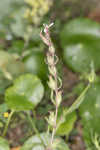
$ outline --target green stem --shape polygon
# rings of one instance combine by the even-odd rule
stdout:
[[[33,115],[35,122],[37,120],[36,113],[33,109]]]
[[[34,119],[33,121],[29,113],[27,113],[28,117],[29,120],[33,129],[38,136],[40,138],[41,142],[44,146],[45,148],[45,145],[43,139],[42,139],[38,130],[35,125]]]
[[[91,84],[92,83],[89,83],[86,88],[85,88],[81,94],[76,100],[70,107],[66,112],[64,112],[63,116],[60,120],[57,125],[57,130],[62,123],[63,123],[66,116],[76,110],[80,105],[83,101],[84,99],[84,97],[89,88],[90,88]]]
[[[68,110],[65,114],[65,116],[78,108],[83,101],[84,97],[86,93],[90,87],[91,84],[89,83],[86,88],[85,88],[81,94],[75,101]]]
[[[7,122],[3,131],[3,135],[2,136],[4,137],[6,135],[9,124],[12,116],[14,112],[14,110],[12,110],[8,117],[8,118]]]

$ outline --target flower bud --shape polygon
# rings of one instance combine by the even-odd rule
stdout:
[[[55,116],[54,112],[50,112],[50,114],[49,118],[46,118],[47,122],[52,126],[54,126],[55,122]]]
[[[92,71],[88,76],[88,79],[90,83],[93,83],[95,79],[95,72]]]
[[[53,65],[54,62],[54,58],[48,54],[47,55],[47,59],[48,63],[50,66]]]
[[[57,106],[59,107],[62,101],[62,91],[59,91],[56,97],[57,101]]]
[[[50,52],[54,54],[55,53],[55,49],[52,45],[49,49]]]
[[[49,76],[49,80],[48,85],[51,89],[55,90],[56,86],[55,80],[54,80],[52,76]]]
[[[52,74],[54,77],[56,73],[57,72],[55,66],[51,66],[50,68],[49,66],[49,70],[50,74]]]

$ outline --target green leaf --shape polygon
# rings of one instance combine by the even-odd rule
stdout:
[[[10,54],[4,51],[0,50],[0,70],[4,65],[5,67],[7,63],[8,64],[12,59],[10,55],[8,55]]]
[[[64,136],[68,136],[72,130],[74,126],[74,124],[77,118],[76,112],[75,111],[71,113],[67,115],[66,114],[65,120],[59,127],[56,132],[57,135]],[[59,118],[61,117],[62,113],[62,108],[59,113]],[[64,109],[67,111],[68,109],[69,108]],[[62,117],[63,117],[63,116],[62,115]],[[59,120],[60,119],[58,119],[58,120]]]
[[[39,76],[39,78],[43,79],[45,81],[47,78],[47,67],[44,61],[45,59],[43,53],[44,52],[39,51],[35,51],[35,50],[28,55],[29,56],[24,57],[23,61],[25,65],[26,69],[29,73],[31,73],[35,74]]]
[[[45,150],[45,148],[42,144],[41,141],[37,135],[30,137],[24,144],[21,149],[22,150],[34,150],[32,149],[37,150]],[[62,139],[58,137],[59,138],[55,138],[54,143],[55,143],[54,146],[53,150],[69,150],[68,145],[67,147],[67,143],[66,145]],[[52,146],[50,144],[51,136],[45,133],[41,133],[40,135],[43,140],[46,147],[50,148]]]
[[[10,25],[12,26],[10,26],[12,31],[15,36],[20,37],[24,37],[25,33],[26,33],[27,27],[24,17],[25,9],[25,7],[19,10],[15,11],[13,16],[14,22]]]
[[[2,103],[4,104],[0,104],[0,113],[3,113],[8,111],[8,107],[6,103]]]
[[[95,64],[94,65],[94,68],[96,71],[100,69],[100,58],[99,60],[100,52],[100,34],[99,29],[100,31],[100,25],[97,23],[91,20],[83,18],[79,18],[71,21],[67,24],[64,27],[61,33],[61,42],[63,49],[64,47],[63,57],[65,62],[73,71],[85,73],[83,72],[89,72],[91,69],[91,63]]]
[[[9,146],[7,141],[1,137],[0,138],[0,150],[10,150]]]
[[[5,97],[6,102],[8,106],[10,109],[19,110],[28,110],[32,109],[37,106],[37,105],[41,100],[43,96],[44,92],[44,90],[43,86],[41,82],[37,77],[37,76],[29,74],[25,74],[27,75],[23,75],[19,77],[14,81],[14,85],[6,90]]]
[[[82,103],[84,99],[84,97],[86,93],[90,87],[90,84],[87,85],[87,86],[80,95],[75,101],[68,109],[69,110],[64,110],[63,113],[62,117],[60,117],[60,118],[57,125],[57,130],[59,128],[61,124],[65,122],[65,119],[67,116],[68,115],[75,111],[75,110],[79,108],[79,107]]]
[[[12,53],[16,53],[20,55],[22,54],[24,47],[24,41],[22,40],[17,40],[19,39],[15,40],[15,38],[12,42],[12,44],[8,49],[9,52]]]
[[[79,110],[81,118],[82,118],[83,132],[84,138],[86,142],[86,143],[88,146],[92,144],[92,134],[96,134],[100,135],[100,125],[99,127],[100,123],[100,81],[96,83],[92,85],[92,86],[88,91],[85,97],[82,105],[81,105]]]
[[[23,4],[24,0],[19,1],[21,0],[12,1],[14,0],[3,0],[2,2],[1,0],[0,7],[0,33],[2,33],[2,32],[6,34],[6,36],[9,36],[8,31],[9,33],[9,28],[12,22],[14,14],[15,11],[21,9],[19,8],[23,8],[25,3],[24,2]]]
[[[80,95],[76,100],[69,108],[67,111],[65,111],[66,116],[68,114],[69,114],[78,108],[84,100],[84,97],[86,93],[90,87],[90,85],[89,83],[85,89],[84,89]]]
[[[10,85],[11,85],[12,81],[12,79],[16,78],[17,76],[25,72],[25,68],[23,63],[19,60],[16,59],[14,55],[15,54],[11,54],[5,51],[1,50],[0,51],[0,93],[3,94],[4,94],[6,88]]]
[[[7,73],[14,77],[15,77],[19,75],[25,71],[25,69],[24,65],[21,61],[17,60],[16,59],[14,56],[14,54],[10,54],[10,53],[4,51],[0,51],[0,68],[2,72],[3,72],[5,77],[7,77]]]
[[[6,88],[11,84],[11,80],[9,80],[4,77],[1,77],[0,75],[0,94],[4,94]]]
[[[1,15],[0,16],[3,17],[8,14],[11,9],[10,5],[11,7],[11,0],[3,0],[2,2],[1,0],[0,9],[0,13]]]
[[[1,13],[0,18],[5,17],[10,14],[11,14],[11,13],[14,9],[14,8],[18,9],[22,6],[23,2],[23,0],[19,1],[21,0],[12,1],[14,0],[3,0],[2,2],[1,0],[0,9],[0,15]],[[19,6],[20,7],[15,7],[15,6]]]
[[[80,82],[74,87],[73,88],[73,92],[76,96],[77,95],[81,94],[84,89],[85,85],[85,83],[81,82]]]

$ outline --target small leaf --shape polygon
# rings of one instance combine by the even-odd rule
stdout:
[[[19,110],[28,110],[32,109],[37,106],[37,105],[41,100],[43,96],[44,92],[44,90],[43,86],[41,82],[37,77],[37,76],[29,74],[25,74],[27,75],[23,75],[18,78],[14,81],[14,85],[6,90],[5,97],[6,102],[8,106],[10,109]]]
[[[0,138],[0,150],[10,150],[9,146],[7,141],[1,137]]]
[[[71,114],[72,112],[79,108],[79,107],[83,101],[84,99],[84,97],[86,93],[90,87],[90,84],[88,84],[88,85],[83,91],[73,104],[68,108],[68,110],[63,111],[63,114],[60,118],[57,125],[57,130],[59,128],[61,124],[65,122],[65,117],[66,119],[67,115]]]
[[[76,114],[75,110],[74,112],[70,113],[72,114],[66,115],[65,120],[59,127],[56,132],[57,135],[64,136],[65,134],[65,136],[70,134],[70,133],[72,130],[74,126],[74,124],[77,118]],[[62,109],[59,113],[59,118],[60,118],[62,114]],[[69,108],[66,108],[66,112],[68,109]],[[62,117],[63,117],[63,116],[62,115]],[[58,120],[59,120],[59,119],[58,118]]]

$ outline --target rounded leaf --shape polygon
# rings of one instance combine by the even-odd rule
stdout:
[[[1,137],[0,138],[0,150],[10,150],[9,146],[7,141]]]
[[[43,53],[44,52],[38,51],[35,51],[31,52],[28,56],[24,57],[24,60],[23,60],[27,71],[30,73],[32,73],[38,75],[39,77],[40,78],[44,80],[48,79],[47,78],[47,67],[44,61],[45,59]]]
[[[14,81],[14,85],[6,90],[5,97],[5,99],[9,108],[11,109],[18,110],[28,110],[32,109],[37,106],[37,105],[41,100],[43,96],[44,92],[44,88],[41,82],[37,76],[29,74],[25,74],[27,75],[23,75],[19,77]]]
[[[64,57],[65,62],[73,71],[80,72],[86,72],[90,71],[91,67],[91,63],[95,64],[94,65],[94,69],[97,70],[99,70],[100,68],[100,58],[99,60],[100,52],[100,31],[100,25],[97,23],[88,19],[80,18],[73,20],[66,24],[61,33],[61,42],[64,49],[63,55]]]
[[[40,138],[36,135],[31,137],[24,143],[24,144],[22,148],[20,149],[23,150],[45,150],[45,148],[42,144]],[[55,140],[54,141],[56,142],[55,146],[56,144],[55,148],[52,149],[54,150],[69,150],[68,145],[67,147],[67,143],[66,145],[65,142],[60,138],[55,138]],[[50,142],[51,138],[51,136],[45,133],[41,133],[40,135],[46,147],[50,148],[51,145],[50,144],[51,140]]]
[[[79,112],[82,119],[83,131],[84,138],[86,142],[86,143],[91,144],[92,142],[92,134],[96,134],[100,135],[100,81],[97,83],[93,84],[91,88],[88,91],[81,106],[80,105]]]
[[[24,64],[20,61],[15,59],[17,58],[13,57],[15,56],[9,53],[4,51],[0,51],[0,66],[1,72],[2,70],[5,74],[6,75],[5,71],[6,72],[7,72],[11,74],[13,76],[19,75],[20,74],[24,72],[25,71],[24,66]]]
[[[96,22],[92,20],[85,18],[79,18],[71,20],[67,25],[66,23],[61,33],[60,38],[61,36],[61,41],[62,45],[66,47],[66,45],[71,42],[72,44],[72,41],[75,42],[80,40],[81,42],[82,40],[85,41],[89,42],[91,40],[96,41],[94,40],[99,40],[100,38],[100,34],[99,29],[100,31],[100,27],[99,23]],[[67,41],[68,43],[66,43]]]

